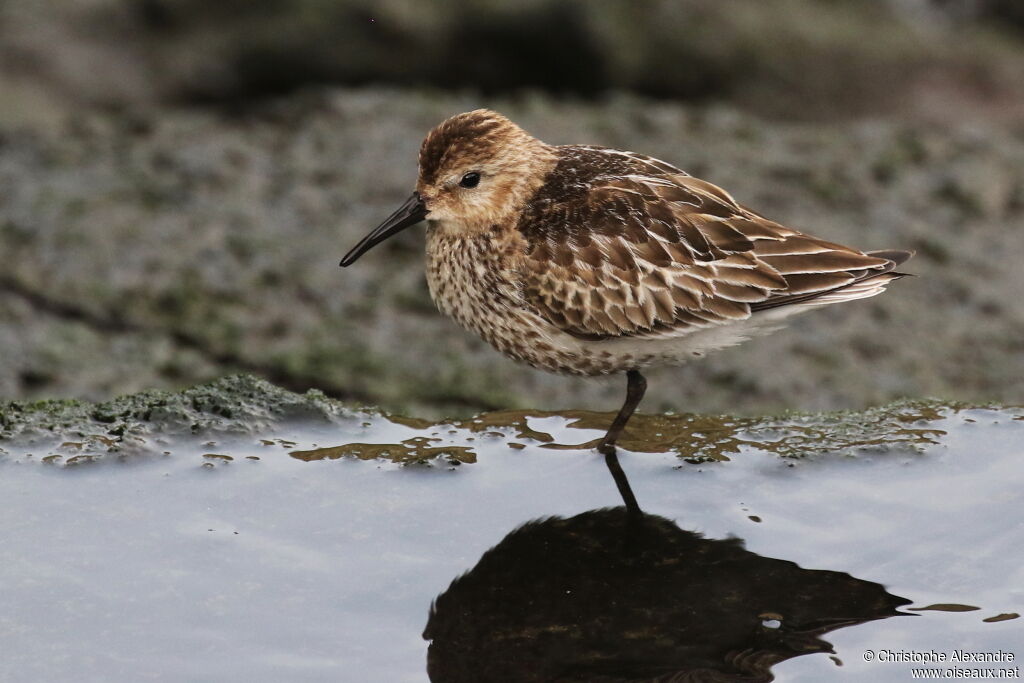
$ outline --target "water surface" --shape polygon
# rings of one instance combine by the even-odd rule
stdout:
[[[579,413],[530,415],[502,413],[444,425],[365,414],[269,425],[257,434],[152,434],[129,456],[114,448],[92,463],[104,434],[40,435],[4,443],[0,463],[0,680],[415,681],[435,680],[640,680],[684,672],[677,680],[903,681],[918,667],[1018,667],[1024,627],[1024,527],[1020,494],[1024,480],[1024,421],[1019,409],[935,409],[918,414],[868,413],[842,420],[789,419],[773,423],[687,416],[647,417],[639,422],[619,455],[645,515],[627,516],[603,458],[584,446],[599,436],[608,416]],[[890,661],[885,652],[1001,651],[1017,656],[1015,663],[933,665]]]

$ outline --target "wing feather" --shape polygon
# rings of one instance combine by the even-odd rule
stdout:
[[[630,161],[629,172],[610,173],[588,180],[585,191],[567,192],[534,202],[518,225],[530,245],[520,268],[524,303],[569,334],[595,339],[631,336],[685,334],[699,328],[745,319],[758,310],[799,303],[826,303],[876,294],[895,276],[891,268],[909,256],[899,251],[867,253],[800,233],[743,208],[724,190],[654,159],[620,152],[605,152]],[[576,157],[602,154],[600,148],[574,148]],[[610,159],[591,159],[600,168],[612,167]]]

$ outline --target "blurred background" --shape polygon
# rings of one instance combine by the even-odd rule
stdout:
[[[878,298],[801,316],[788,329],[684,368],[654,371],[645,410],[744,412],[860,407],[904,396],[1020,402],[1024,352],[1024,1],[1008,0],[470,0],[456,3],[404,0],[0,0],[0,398],[101,397],[148,388],[176,388],[237,371],[253,372],[291,389],[319,388],[336,397],[427,416],[509,407],[613,409],[621,398],[621,381],[551,377],[505,359],[434,311],[423,280],[422,233],[412,229],[342,272],[339,256],[402,201],[414,185],[418,144],[431,127],[451,114],[485,105],[501,111],[547,142],[604,144],[655,155],[729,189],[739,201],[785,224],[865,249],[916,248],[907,277]]]

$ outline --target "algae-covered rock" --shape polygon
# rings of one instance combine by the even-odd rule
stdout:
[[[0,403],[0,453],[34,454],[51,464],[75,464],[110,455],[200,453],[209,467],[249,457],[253,445],[284,447],[292,458],[305,461],[342,459],[385,460],[405,464],[473,464],[483,452],[511,454],[529,447],[589,453],[612,419],[612,414],[578,410],[552,411],[510,410],[486,412],[464,420],[435,421],[391,415],[377,409],[353,409],[314,390],[299,395],[249,375],[236,375],[178,392],[148,391],[94,404],[74,400]],[[622,448],[637,453],[671,453],[690,464],[729,460],[750,451],[794,459],[833,454],[850,455],[922,452],[945,437],[947,423],[974,409],[971,405],[926,401],[901,401],[864,411],[789,414],[763,417],[681,414],[640,414],[633,417],[619,441]],[[1009,420],[1024,419],[1024,409],[995,407]],[[558,439],[539,425],[554,425],[562,429]]]
[[[229,434],[254,434],[270,429],[272,425],[292,420],[331,420],[347,413],[339,402],[326,398],[319,390],[297,395],[250,375],[235,375],[177,392],[151,390],[95,404],[75,400],[13,401],[0,404],[0,442],[23,444],[60,442],[60,448],[81,455],[95,456],[110,452],[159,450],[147,440],[154,435]]]
[[[724,415],[676,414],[639,414],[630,419],[619,441],[621,447],[634,452],[673,452],[689,463],[728,461],[730,457],[751,450],[770,453],[786,458],[799,458],[834,453],[852,455],[868,453],[921,452],[925,447],[939,443],[945,432],[943,422],[963,411],[974,409],[971,405],[929,400],[905,400],[861,411],[839,411],[816,413],[790,412],[780,416],[751,417]],[[594,430],[591,434],[600,435],[610,423],[613,413],[569,410],[560,412],[520,411],[494,411],[452,424],[476,432],[492,433],[495,428],[510,428],[513,437],[539,442],[541,447],[564,450],[594,448],[598,438],[582,443],[557,444],[551,435],[528,427],[528,418],[561,417],[566,419],[568,428]],[[1011,418],[1024,415],[1024,411],[1014,408],[1003,408]]]

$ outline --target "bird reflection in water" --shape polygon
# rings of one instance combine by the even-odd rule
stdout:
[[[883,586],[841,572],[805,569],[792,562],[758,555],[744,549],[741,538],[709,539],[682,529],[669,519],[641,512],[614,454],[605,459],[627,506],[593,510],[569,518],[553,517],[531,521],[512,531],[434,601],[423,637],[430,641],[427,668],[433,682],[634,681],[682,682],[771,681],[773,665],[804,654],[834,651],[820,636],[839,628],[902,614],[897,608],[911,601],[888,593]]]

